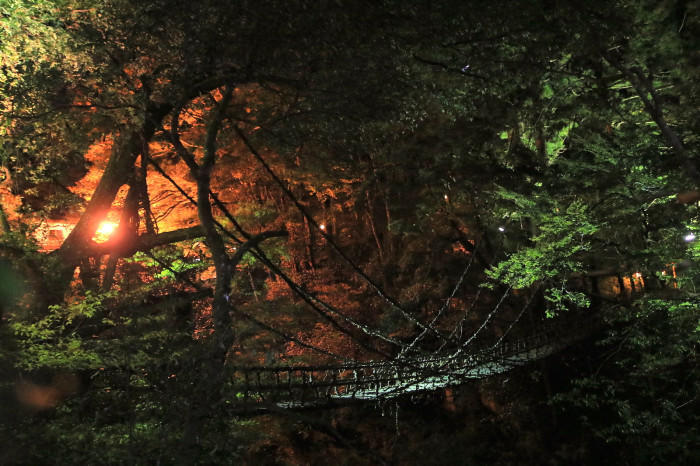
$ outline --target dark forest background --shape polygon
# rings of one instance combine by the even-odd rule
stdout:
[[[699,464],[698,359],[700,299],[696,286],[700,248],[698,129],[700,125],[700,3],[685,0],[545,1],[492,1],[0,0],[0,464]],[[427,355],[457,347],[474,335],[493,339],[574,316],[595,325],[562,352],[506,373],[442,389],[329,410],[274,410],[255,417],[237,412],[234,367],[261,365],[323,365]],[[581,336],[578,324],[563,330]]]

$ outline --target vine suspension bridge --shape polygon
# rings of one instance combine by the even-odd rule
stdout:
[[[464,347],[449,354],[405,358],[349,364],[316,366],[258,366],[234,367],[234,392],[229,402],[244,410],[263,411],[269,408],[280,409],[331,408],[354,402],[369,401],[384,401],[407,395],[433,391],[463,384],[470,380],[490,377],[554,354],[589,335],[593,328],[591,319],[575,318],[561,318],[541,324],[535,331],[521,338],[503,339],[494,344],[464,351]]]

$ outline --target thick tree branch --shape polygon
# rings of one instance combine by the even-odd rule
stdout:
[[[204,237],[205,233],[200,225],[156,234],[146,234],[135,237],[121,238],[117,236],[106,242],[102,243],[90,242],[90,255],[98,256],[106,254],[118,254],[119,257],[128,257],[139,251],[147,251],[156,247],[183,241]]]
[[[88,252],[89,245],[100,223],[111,206],[120,188],[128,182],[139,154],[141,154],[143,146],[154,134],[156,125],[171,111],[172,107],[166,104],[154,104],[147,109],[143,126],[137,129],[126,129],[116,135],[111,154],[104,172],[81,218],[61,246],[58,253],[64,262],[66,273],[72,275],[72,269]]]
[[[664,117],[662,105],[651,79],[644,76],[641,70],[636,69],[632,71],[626,69],[625,73],[640,97],[645,107],[659,127],[667,140],[678,156],[685,157],[686,153],[685,148],[680,138],[676,133],[668,124]],[[697,169],[693,166],[694,176],[698,175]],[[635,83],[634,76],[638,77]]]

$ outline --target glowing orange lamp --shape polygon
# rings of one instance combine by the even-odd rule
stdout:
[[[99,243],[102,242],[106,242],[110,237],[112,233],[116,230],[118,226],[116,223],[109,221],[104,221],[100,223],[100,224],[95,234],[94,240]]]

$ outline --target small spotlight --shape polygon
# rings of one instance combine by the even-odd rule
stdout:
[[[686,242],[690,242],[694,240],[695,240],[696,237],[694,233],[688,233],[684,238],[684,239]]]
[[[325,223],[324,225],[323,223],[319,225],[319,228],[324,231],[326,230],[326,228]]]
[[[498,227],[498,231],[503,232],[505,232],[505,228],[503,227]]]

